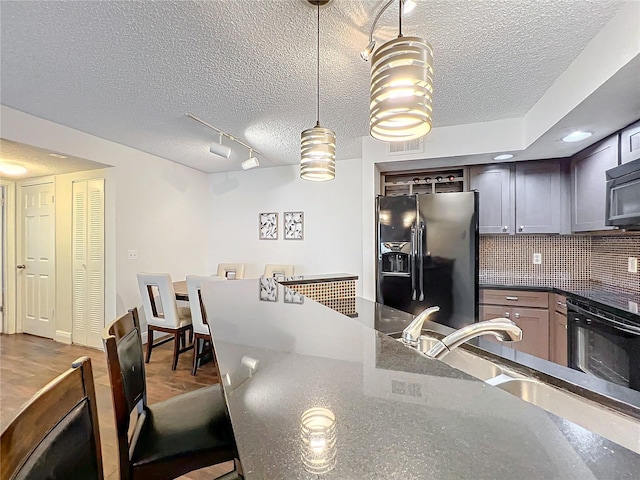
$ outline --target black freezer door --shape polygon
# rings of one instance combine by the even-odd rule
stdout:
[[[417,195],[404,195],[390,197],[378,196],[376,200],[377,206],[377,301],[385,305],[407,311],[416,296],[415,281],[415,223],[417,216]]]

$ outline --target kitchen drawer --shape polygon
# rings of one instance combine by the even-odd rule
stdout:
[[[517,307],[549,308],[549,294],[546,292],[533,291],[511,290],[482,289],[480,292],[480,303],[486,305],[500,305]]]
[[[567,314],[567,301],[566,296],[558,294],[554,294],[553,297],[553,303],[555,310],[556,311],[565,315]]]

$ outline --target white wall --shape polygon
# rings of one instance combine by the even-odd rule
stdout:
[[[299,165],[209,175],[210,199],[210,222],[212,227],[209,245],[211,253],[209,272],[215,272],[217,264],[229,262],[246,264],[245,277],[257,277],[262,274],[266,263],[295,265],[296,274],[315,274],[344,272],[362,276],[362,194],[361,163],[360,159],[337,161],[335,180],[328,182],[310,182],[299,179]],[[304,211],[304,240],[283,240],[283,211]],[[259,240],[258,227],[258,217],[260,212],[278,212],[279,240]],[[359,280],[356,286],[360,295],[361,288]]]
[[[140,298],[135,274],[140,271],[169,272],[175,279],[182,279],[188,274],[207,271],[209,247],[207,243],[210,222],[208,212],[209,202],[207,190],[208,178],[204,173],[134,149],[2,106],[0,137],[7,139],[115,166],[105,185],[105,193],[115,191],[115,202],[107,203],[105,212],[106,242],[106,317],[107,321],[124,312],[129,308],[140,305]],[[127,260],[128,249],[138,249],[138,260]]]

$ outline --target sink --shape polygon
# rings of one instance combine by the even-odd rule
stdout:
[[[640,422],[633,418],[611,410],[597,403],[574,394],[551,386],[533,378],[513,378],[503,374],[493,379],[489,379],[487,383],[526,401],[560,417],[570,421],[631,450],[640,453]]]
[[[609,409],[595,402],[567,391],[547,384],[537,379],[523,375],[507,367],[476,355],[462,348],[457,348],[439,360],[488,384],[593,432],[640,454],[640,420]],[[434,336],[422,335],[418,349],[424,354],[439,341]]]
[[[462,349],[459,348],[452,351],[440,360],[455,368],[483,381],[496,377],[504,373],[503,369],[498,365],[492,362],[479,357]],[[434,345],[438,342],[439,339],[423,335],[421,336],[419,349],[422,353],[426,353]]]

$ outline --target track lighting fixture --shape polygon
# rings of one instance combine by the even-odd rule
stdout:
[[[259,166],[259,162],[257,157],[253,156],[253,150],[249,148],[249,158],[241,163],[241,166],[243,170],[248,170]]]
[[[231,148],[227,146],[222,144],[222,134],[220,134],[219,143],[215,143],[211,144],[210,148],[210,152],[221,157],[225,158],[229,158],[231,153]]]
[[[249,158],[241,163],[242,170],[246,170],[260,166],[259,165],[259,161],[256,155],[261,155],[260,152],[249,145],[243,142],[234,136],[224,132],[196,116],[190,113],[186,113],[186,116],[215,131],[219,134],[219,142],[211,144],[208,151],[223,158],[229,158],[232,150],[230,147],[222,144],[223,137],[244,147],[249,150]]]

